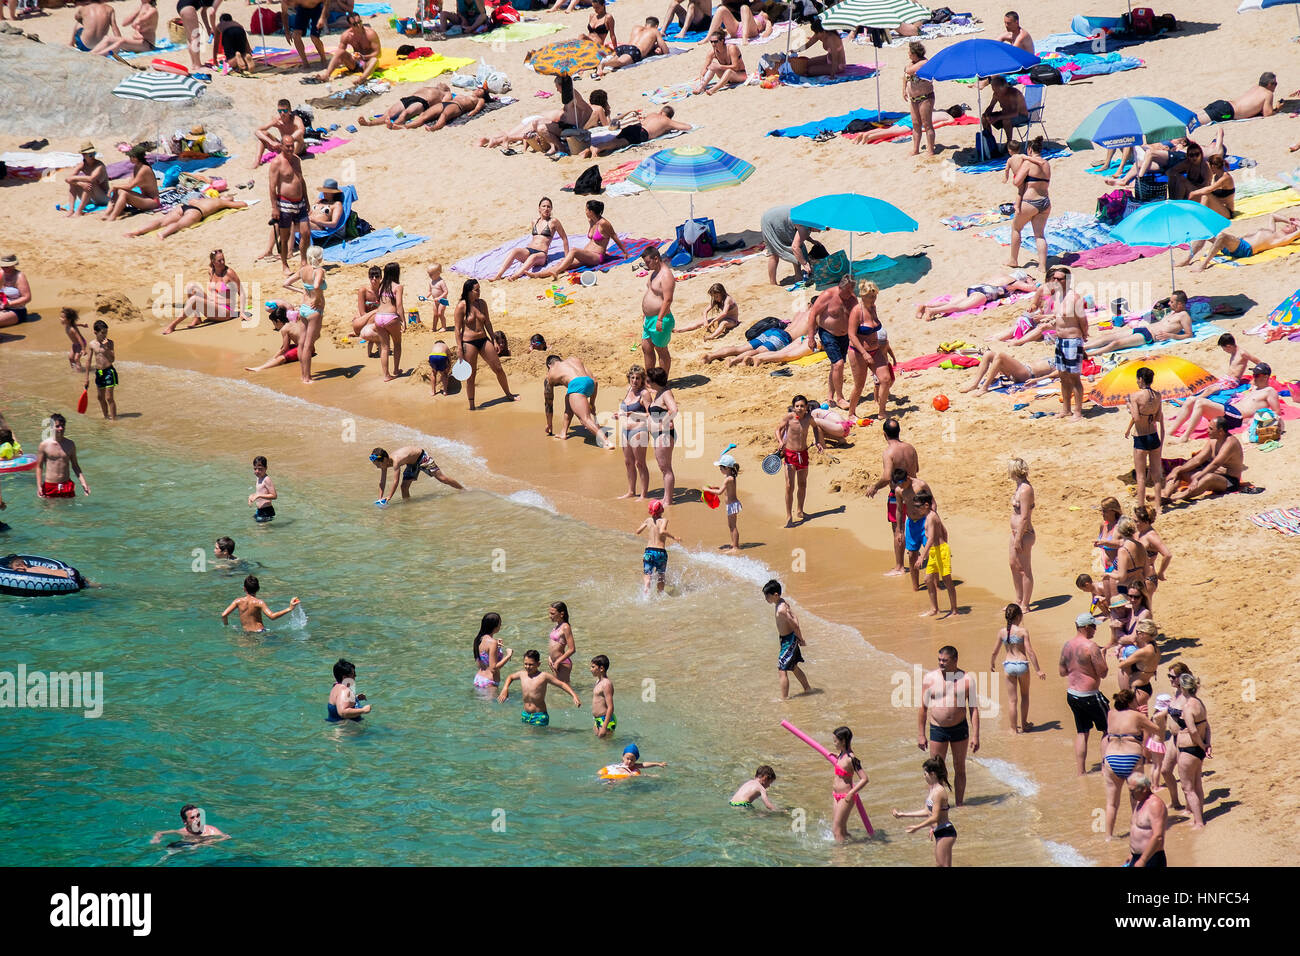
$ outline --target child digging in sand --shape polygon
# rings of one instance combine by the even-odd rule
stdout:
[[[737,479],[740,467],[732,455],[724,454],[715,463],[723,476],[722,484],[717,487],[709,486],[705,488],[706,492],[724,498],[731,544],[720,548],[725,552],[734,553],[740,550],[738,531],[737,516],[742,509],[737,497]]]
[[[431,369],[431,396],[435,397],[440,394],[444,395],[448,393],[450,361],[447,344],[442,340],[436,340],[429,356],[429,362]]]

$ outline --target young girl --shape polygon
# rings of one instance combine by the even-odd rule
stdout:
[[[732,455],[724,454],[715,464],[723,475],[722,484],[717,487],[709,486],[705,488],[706,492],[722,497],[725,502],[731,544],[720,548],[725,552],[739,552],[740,548],[738,532],[737,517],[742,508],[737,496],[737,479],[740,467]]]
[[[502,625],[500,615],[494,612],[489,612],[483,616],[478,635],[473,642],[473,656],[477,664],[477,671],[473,679],[473,685],[477,688],[495,687],[499,684],[500,670],[512,657],[513,651],[503,645],[497,637]]]
[[[833,806],[832,811],[832,830],[835,841],[841,844],[848,841],[847,822],[855,804],[855,800],[861,789],[869,783],[867,774],[863,771],[861,763],[852,750],[852,731],[846,726],[840,726],[833,731],[838,750],[834,764],[835,778],[832,785]],[[854,776],[861,778],[853,783]]]
[[[908,827],[907,832],[912,833],[928,825],[934,842],[935,865],[939,867],[951,867],[953,846],[957,835],[955,828],[948,819],[948,798],[946,790],[951,790],[944,760],[933,756],[923,762],[922,769],[928,789],[925,810],[906,812],[891,810],[895,818],[926,817],[921,823]]]
[[[1010,603],[1004,609],[1005,627],[999,631],[990,661],[990,670],[995,669],[999,652],[1005,648],[1006,657],[1003,663],[1003,669],[1007,680],[1010,724],[1013,732],[1019,734],[1033,727],[1028,718],[1030,681],[1029,672],[1031,664],[1040,680],[1046,677],[1038,663],[1026,629],[1022,625],[1023,611],[1018,603]]]
[[[568,684],[572,673],[572,657],[576,650],[573,633],[569,621],[569,613],[564,602],[558,601],[551,604],[548,610],[550,619],[555,626],[549,635],[550,641],[549,659],[551,668],[556,678]]]
[[[446,331],[451,329],[446,317],[446,310],[449,305],[449,286],[441,274],[442,266],[436,262],[428,268],[427,272],[429,279],[429,289],[426,299],[434,303],[434,313],[432,327],[433,332]]]
[[[699,320],[693,323],[677,327],[677,332],[682,332],[705,328],[707,341],[722,337],[739,324],[738,305],[735,299],[729,295],[722,283],[715,283],[708,288],[709,303],[704,310]]]
[[[390,382],[402,374],[400,364],[402,349],[402,335],[404,308],[403,287],[400,281],[400,263],[389,262],[384,267],[380,288],[377,294],[378,304],[373,320],[361,333],[362,338],[369,342],[378,342],[383,381]],[[391,374],[388,367],[391,352],[393,366]]]
[[[311,359],[314,353],[314,344],[320,334],[323,321],[324,293],[327,287],[323,265],[323,249],[314,245],[307,248],[306,263],[283,284],[286,289],[296,290],[300,283],[303,300],[298,309],[299,317],[305,330],[299,344],[299,361],[303,384],[312,384]]]
[[[71,343],[69,358],[70,367],[77,371],[82,371],[81,357],[86,347],[86,341],[79,328],[88,327],[83,323],[78,322],[78,312],[72,308],[64,307],[61,311],[61,323]]]

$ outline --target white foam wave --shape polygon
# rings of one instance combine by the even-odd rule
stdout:
[[[1073,867],[1089,867],[1097,865],[1093,861],[1086,857],[1073,847],[1069,845],[1043,839],[1043,844],[1053,865]]]
[[[532,489],[523,489],[506,496],[506,500],[523,506],[536,508],[552,514],[558,514],[556,507],[540,493]]]
[[[771,579],[777,576],[767,564],[752,558],[720,554],[715,551],[684,549],[692,561],[761,586]]]
[[[1033,797],[1038,793],[1039,787],[1032,777],[1016,765],[1008,761],[996,758],[978,757],[971,760],[984,768],[999,781],[1009,786],[1022,797]]]

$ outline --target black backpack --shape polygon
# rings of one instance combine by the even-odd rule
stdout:
[[[768,316],[754,323],[745,331],[745,340],[753,340],[767,331],[775,329],[783,329],[786,323],[780,319]]]
[[[1063,81],[1060,71],[1056,68],[1046,63],[1037,63],[1030,67],[1026,74],[1035,84],[1044,85],[1061,85]]]
[[[584,171],[575,181],[574,192],[578,195],[594,195],[603,193],[602,179],[598,165],[593,165]]]
[[[941,24],[950,21],[954,14],[950,8],[944,7],[940,7],[932,10],[929,23],[934,24]]]

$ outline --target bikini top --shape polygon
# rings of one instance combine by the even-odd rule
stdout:
[[[565,641],[561,627],[557,626],[549,635],[551,641],[554,642],[561,643]]]
[[[1226,198],[1235,194],[1235,186],[1232,188],[1228,188],[1213,190],[1211,194],[1217,198]]]
[[[1024,640],[1023,636],[1013,634],[1008,631],[1000,636],[1003,643],[1008,645],[1019,644],[1023,644]]]
[[[589,21],[589,27],[594,34],[601,36],[605,36],[608,32],[608,26],[603,22],[592,24]]]
[[[598,243],[605,241],[602,233],[598,224],[588,234],[588,238]]]
[[[1126,737],[1130,737],[1141,744],[1143,738],[1140,733],[1123,733],[1113,734],[1107,733],[1105,736],[1112,739],[1121,739]]]
[[[627,412],[645,413],[647,410],[638,396],[637,400],[630,404],[625,401],[620,401],[620,412]]]
[[[1031,175],[1027,175],[1025,179],[1026,183],[1031,182],[1050,182],[1050,177],[1036,177]]]
[[[533,224],[532,231],[532,236],[543,235],[549,237],[553,235],[553,229],[550,220],[538,218]],[[544,224],[540,230],[538,227],[538,223]]]
[[[1021,513],[1021,508],[1017,492],[1017,494],[1013,494],[1013,497],[1011,505],[1013,514],[1018,515]]]
[[[319,287],[313,285],[305,280],[303,282],[303,286],[304,290],[309,292],[314,291],[318,288],[324,292],[327,288],[327,283],[323,278],[319,286]]]

